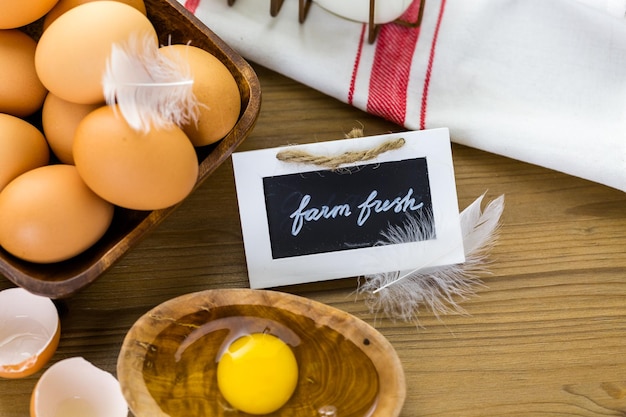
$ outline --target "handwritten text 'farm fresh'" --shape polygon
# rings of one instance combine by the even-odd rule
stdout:
[[[358,226],[363,226],[371,216],[372,212],[377,213],[392,211],[396,213],[419,210],[424,206],[424,202],[417,202],[413,196],[414,190],[410,187],[405,195],[391,200],[382,200],[377,198],[378,192],[374,189],[363,202],[357,206],[358,214],[356,221]],[[311,195],[307,194],[302,197],[298,208],[289,216],[293,221],[291,231],[292,236],[297,236],[301,230],[304,222],[316,222],[323,219],[337,218],[341,216],[348,217],[353,214],[352,207],[348,204],[341,204],[332,206],[310,207]]]

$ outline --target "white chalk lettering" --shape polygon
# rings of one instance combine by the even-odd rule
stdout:
[[[384,200],[376,199],[378,193],[375,189],[371,192],[366,200],[358,206],[360,210],[357,222],[358,226],[363,226],[370,216],[373,210],[376,213],[387,212],[392,210],[396,213],[411,211],[414,211],[422,208],[424,204],[423,202],[418,203],[412,196],[414,189],[410,188],[405,196],[396,198],[392,200]]]
[[[307,207],[312,197],[308,194],[303,196],[299,206],[289,217],[293,220],[291,231],[292,236],[297,236],[301,230],[305,221],[310,222],[315,222],[321,219],[335,218],[339,216],[343,216],[347,217],[351,215],[350,205],[346,204],[342,204],[331,207],[323,205],[319,208],[314,207],[308,208]]]

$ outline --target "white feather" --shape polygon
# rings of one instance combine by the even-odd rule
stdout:
[[[113,45],[102,81],[105,100],[108,105],[117,105],[121,113],[132,128],[138,131],[148,132],[151,128],[168,128],[175,125],[180,126],[197,121],[198,103],[193,92],[193,79],[188,62],[182,56],[172,60],[161,53],[153,37],[134,35],[125,42]]]
[[[407,321],[416,321],[420,307],[424,306],[438,316],[443,313],[465,313],[458,303],[475,295],[475,287],[483,285],[478,276],[486,271],[486,257],[496,241],[498,228],[504,207],[504,195],[490,202],[482,212],[481,210],[484,193],[460,214],[460,218],[464,249],[466,259],[464,263],[437,267],[421,267],[408,272],[397,271],[364,276],[356,292],[364,295],[371,312],[381,312],[389,318]],[[409,221],[401,227],[391,227],[384,235],[386,245],[423,240],[432,230],[433,226],[429,217]],[[433,254],[433,258],[438,258],[443,254]]]

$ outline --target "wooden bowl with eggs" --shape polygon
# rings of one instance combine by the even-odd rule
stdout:
[[[21,260],[0,247],[0,273],[15,284],[33,293],[55,299],[66,298],[91,284],[178,207],[179,203],[167,208],[151,211],[132,210],[116,207],[112,222],[104,236],[94,245],[82,253],[65,261],[39,264]],[[175,0],[144,0],[148,17],[156,29],[161,44],[190,44],[210,52],[228,68],[237,83],[241,98],[241,110],[239,118],[233,129],[226,136],[216,143],[195,148],[199,166],[195,189],[225,161],[253,129],[260,110],[261,97],[260,86],[257,76],[248,63],[179,3]],[[37,21],[24,29],[35,37],[41,30],[41,22]]]

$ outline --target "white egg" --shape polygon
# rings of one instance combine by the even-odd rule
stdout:
[[[102,417],[126,417],[128,413],[128,407],[117,380],[112,374],[101,369],[81,357],[74,357],[59,361],[46,370],[37,383],[33,392],[31,403],[31,417],[56,417],[79,416]]]
[[[369,22],[369,16],[370,0],[344,0],[340,1],[334,0],[313,0],[320,6],[327,10],[344,18],[361,22]],[[395,20],[401,16],[408,8],[413,0],[380,0],[375,2],[374,21],[377,24],[384,24]]]
[[[50,359],[56,350],[60,336],[60,329],[58,313],[56,307],[50,299],[33,294],[21,288],[12,288],[0,292],[0,356],[0,377],[11,378],[19,378],[28,376],[40,370]]]

